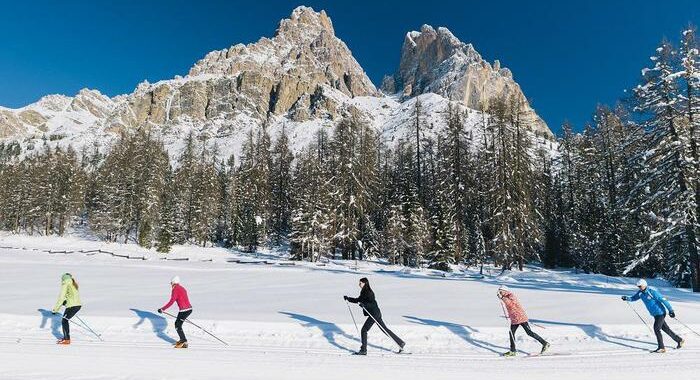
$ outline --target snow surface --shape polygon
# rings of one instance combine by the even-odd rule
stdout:
[[[490,267],[482,279],[475,270],[463,268],[443,276],[438,271],[409,269],[373,262],[333,261],[322,263],[290,263],[282,253],[271,251],[248,254],[216,248],[177,246],[167,257],[134,245],[112,244],[80,238],[36,237],[0,234],[0,301],[0,379],[88,378],[123,379],[183,378],[288,379],[451,379],[483,376],[492,379],[549,379],[564,376],[570,379],[622,379],[660,376],[679,379],[693,379],[700,369],[700,339],[673,320],[668,323],[687,340],[686,348],[660,356],[646,353],[656,345],[651,334],[619,296],[633,293],[635,280],[528,267],[525,271],[502,274]],[[359,347],[358,334],[342,296],[358,294],[357,279],[369,276],[388,326],[406,341],[411,355],[391,354],[392,343],[376,327],[369,333],[369,357],[353,357],[348,354]],[[505,283],[518,294],[538,332],[552,343],[552,355],[527,357],[526,353],[538,351],[539,344],[518,332],[519,357],[508,360],[497,355],[507,350],[507,323],[495,294],[498,286]],[[60,274],[72,272],[79,282],[84,306],[78,315],[102,335],[103,342],[72,325],[73,344],[65,348],[52,344],[60,334],[60,319],[49,315],[59,289]],[[231,344],[227,347],[187,324],[190,349],[173,351],[170,344],[177,338],[171,320],[154,311],[168,300],[170,277],[179,274],[194,306],[192,320]],[[700,297],[686,290],[670,288],[663,281],[652,281],[672,302],[681,321],[700,331]],[[648,323],[650,318],[640,302],[632,304]],[[362,324],[361,312],[353,304],[354,317]]]

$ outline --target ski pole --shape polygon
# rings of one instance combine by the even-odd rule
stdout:
[[[654,333],[650,326],[648,324],[636,310],[630,303],[629,301],[626,301],[627,305],[631,308],[638,317],[645,325],[649,330],[652,335],[654,335]]]
[[[351,316],[354,324],[356,328],[359,337],[360,336],[361,336],[360,332],[353,314],[349,303],[346,299],[346,304],[347,306]]]
[[[388,333],[371,313],[361,304],[360,305],[363,309],[374,321],[379,327],[380,329],[386,336],[390,337],[393,342],[399,347],[399,350],[403,350],[403,347],[392,337],[388,334]]]
[[[84,335],[89,337],[90,335],[88,330],[82,325],[70,319],[66,318],[63,316],[61,316],[61,319],[64,319],[68,321],[69,323],[74,325],[75,326],[80,328],[80,330],[79,331]]]
[[[529,323],[541,329],[548,329],[545,326],[532,322],[532,320],[529,320]]]
[[[75,317],[83,324],[85,328],[86,328],[99,339],[99,340],[104,341],[101,336],[101,335],[96,333],[87,323],[78,316],[76,315]]]
[[[673,319],[675,320],[687,329],[696,335],[700,336],[700,334],[681,321],[678,319],[674,317]]]
[[[207,334],[211,336],[220,342],[227,346],[228,346],[228,343],[227,343],[208,331],[202,327],[187,319],[184,319],[184,321],[189,323],[198,328]],[[167,315],[176,319],[177,321],[177,316],[171,314],[164,310],[162,312]]]

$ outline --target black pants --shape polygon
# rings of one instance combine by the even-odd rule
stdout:
[[[70,328],[69,319],[76,315],[81,308],[81,306],[72,306],[74,307],[69,307],[65,309],[62,320],[62,328],[65,341],[66,340],[70,340]]]
[[[656,336],[657,340],[658,348],[665,348],[661,331],[663,331],[669,335],[672,339],[678,343],[682,340],[678,335],[673,332],[665,321],[666,314],[662,315],[654,316],[655,321],[654,322],[654,332]]]
[[[367,338],[368,332],[374,324],[375,322],[371,315],[366,320],[361,330],[361,336],[362,342],[361,351],[366,351],[367,347]],[[405,344],[403,340],[402,340],[388,328],[382,319],[381,314],[375,316],[375,317],[379,325],[383,330],[383,332],[393,339],[400,347],[403,347]]]
[[[190,310],[184,311],[180,311],[177,316],[175,323],[175,326],[179,339],[180,342],[187,342],[187,339],[182,328],[183,325],[185,320],[189,317],[192,312],[191,308]]]
[[[531,329],[528,322],[523,323],[511,325],[510,330],[510,349],[512,352],[516,352],[515,339],[515,333],[519,326],[522,326],[525,331],[528,335],[536,340],[543,345],[547,343],[544,339],[534,332]]]

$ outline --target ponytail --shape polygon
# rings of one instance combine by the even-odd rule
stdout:
[[[71,278],[72,280],[73,285],[76,289],[77,291],[79,288],[79,286],[77,282],[74,278]]]

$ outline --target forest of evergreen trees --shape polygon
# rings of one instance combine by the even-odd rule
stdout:
[[[578,134],[566,123],[558,142],[545,141],[531,132],[523,104],[515,98],[494,99],[482,109],[488,114],[477,127],[465,128],[465,115],[456,107],[445,111],[446,129],[434,138],[428,133],[422,104],[416,101],[410,135],[387,147],[376,130],[358,116],[348,115],[337,122],[333,131],[319,130],[314,141],[296,155],[291,152],[285,132],[272,141],[264,125],[248,135],[238,159],[218,160],[216,149],[190,135],[180,155],[171,159],[161,143],[146,127],[126,133],[103,155],[97,147],[78,152],[70,148],[40,147],[23,152],[17,143],[0,143],[0,228],[33,234],[64,234],[70,226],[84,225],[107,241],[130,241],[168,253],[172,244],[214,244],[254,251],[260,246],[289,245],[293,259],[315,261],[327,256],[348,259],[380,258],[405,266],[424,266],[448,271],[453,263],[475,266],[490,262],[508,270],[536,260],[548,267],[572,267],[583,271],[613,275],[660,276],[700,292],[698,249],[700,202],[700,119],[700,66],[694,30],[684,31],[678,47],[667,41],[661,42],[633,95],[613,108],[599,105],[588,125]]]

